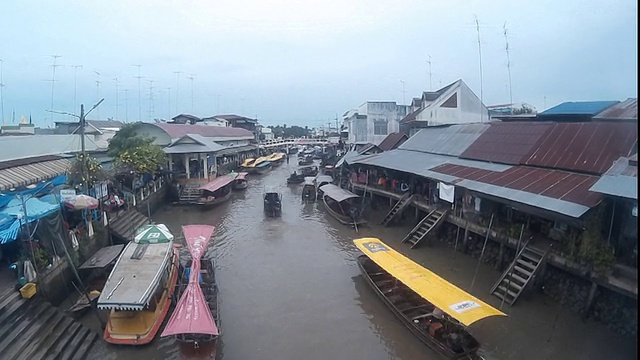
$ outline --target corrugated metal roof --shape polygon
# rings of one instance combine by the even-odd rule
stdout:
[[[396,132],[389,134],[386,138],[382,140],[378,146],[382,151],[388,151],[396,148],[403,144],[408,138],[407,134]]]
[[[587,122],[585,123],[554,123],[552,128],[547,132],[544,138],[534,148],[524,164],[528,165],[596,174],[603,174],[613,163],[617,159],[622,156],[628,156],[637,141],[637,123],[599,122]]]
[[[401,145],[398,149],[417,151],[435,154],[455,156],[459,156],[485,132],[489,128],[490,124],[466,124],[462,125],[455,125],[436,127],[430,127],[421,130]]]
[[[585,206],[589,208],[598,204],[602,198],[599,194],[589,191],[590,187],[597,181],[599,177],[561,171],[517,166],[503,172],[499,172],[474,169],[469,167],[450,164],[446,164],[432,169],[431,170],[460,178],[525,192],[565,201]]]
[[[552,126],[553,124],[549,123],[515,122],[507,123],[495,123],[487,124],[488,128],[472,143],[459,156],[463,158],[516,165],[522,164],[537,143]]]
[[[538,114],[538,116],[557,115],[595,115],[612,106],[620,102],[618,101],[582,101],[578,102],[564,102],[546,110]]]
[[[613,196],[628,198],[637,200],[637,189],[638,185],[637,172],[637,166],[631,165],[630,166],[629,159],[622,157],[614,163],[614,165],[589,189],[592,191]]]
[[[253,133],[245,129],[240,128],[200,125],[178,124],[158,123],[152,124],[153,125],[158,127],[165,131],[173,139],[180,138],[188,134],[195,134],[207,137],[243,137],[252,138],[254,137]]]
[[[205,137],[197,134],[187,134],[163,149],[164,153],[171,154],[196,153],[204,153],[217,152],[226,148],[224,146],[220,145]]]
[[[637,121],[638,114],[637,103],[637,98],[629,98],[623,102],[612,106],[599,113],[593,117],[593,120],[633,120]]]
[[[0,191],[29,185],[40,181],[47,180],[66,173],[70,166],[70,161],[66,159],[58,159],[56,160],[45,161],[37,163],[17,166],[0,170]]]

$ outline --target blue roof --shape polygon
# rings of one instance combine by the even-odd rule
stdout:
[[[614,105],[618,104],[620,101],[583,101],[579,102],[565,102],[548,109],[538,114],[539,116],[552,115],[595,115]]]

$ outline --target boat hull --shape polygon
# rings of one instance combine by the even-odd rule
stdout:
[[[154,311],[147,310],[134,312],[119,312],[111,311],[104,332],[103,336],[106,342],[113,344],[124,345],[142,345],[150,343],[156,335],[170,308],[178,277],[178,272],[179,254],[178,249],[174,247],[169,279],[161,298]],[[150,329],[144,329],[146,323],[153,323]],[[120,316],[123,313],[127,313],[127,320],[123,320]],[[143,332],[138,330],[143,328]]]
[[[455,352],[442,343],[438,341],[427,332],[418,327],[406,316],[398,308],[385,294],[381,288],[379,287],[365,267],[365,262],[369,262],[374,263],[366,255],[362,255],[357,258],[357,264],[361,271],[363,277],[376,294],[403,324],[421,341],[428,346],[442,355],[450,359],[455,359],[466,358],[473,359],[480,346],[474,338],[475,346],[463,352]],[[387,273],[388,277],[393,277]],[[379,269],[383,272],[385,270]],[[427,304],[430,303],[423,301]]]
[[[198,202],[197,205],[203,210],[207,210],[217,206],[223,203],[228,201],[231,197],[232,193],[230,190],[223,196],[218,198],[214,198],[212,201],[202,202]]]
[[[330,205],[327,201],[327,196],[322,196],[323,202],[325,208],[329,214],[341,223],[345,225],[355,225],[359,226],[367,223],[367,221],[361,217],[354,220],[350,217],[340,213]]]
[[[246,181],[242,181],[244,182],[238,182],[234,183],[233,188],[233,190],[238,191],[244,190],[247,189],[248,185],[248,182]]]
[[[302,200],[307,201],[315,201],[316,199],[316,189],[314,185],[305,185],[302,190]]]

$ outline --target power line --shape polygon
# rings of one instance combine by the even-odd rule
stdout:
[[[141,107],[142,109],[141,90],[141,81],[142,77],[140,74],[142,65],[131,65],[138,68],[138,75],[133,77],[138,79],[138,105],[139,113],[138,120],[141,121],[142,119],[142,114]]]
[[[81,65],[71,65],[74,69],[74,104],[73,106],[74,112],[77,105],[77,70],[83,68],[83,66]]]
[[[511,114],[513,114],[513,106],[512,85],[512,80],[510,66],[510,58],[509,47],[507,31],[506,22],[505,22],[503,27],[504,31],[505,43],[505,47],[507,59],[508,81],[509,100],[511,105],[510,107],[511,109]]]
[[[478,45],[479,57],[479,61],[480,83],[480,90],[481,108],[484,106],[483,97],[483,81],[482,60],[481,46],[480,31],[479,22],[476,15],[474,15],[476,26]],[[481,121],[482,123],[484,120],[484,110],[481,109]]]

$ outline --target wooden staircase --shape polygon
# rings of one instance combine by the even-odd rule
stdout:
[[[501,276],[492,288],[491,293],[510,305],[513,305],[529,283],[545,258],[549,250],[547,249],[544,253],[530,247],[527,242],[511,264]]]
[[[397,219],[398,215],[400,215],[412,201],[413,197],[410,193],[405,193],[395,204],[390,210],[382,221],[381,223],[384,227],[388,225]]]
[[[49,359],[53,360],[72,359],[83,359],[92,358],[91,353],[107,353],[106,344],[101,341],[101,335],[68,316],[44,300],[37,294],[32,298],[27,300],[22,298],[19,293],[12,290],[0,296],[0,358],[9,360],[26,359]]]
[[[199,186],[198,184],[186,184],[180,193],[179,198],[179,203],[185,204],[194,203],[198,201],[200,197],[200,190],[198,190]]]
[[[407,235],[401,242],[409,242],[412,248],[416,247],[418,243],[429,235],[434,233],[436,228],[443,223],[447,215],[448,209],[443,210],[439,209],[435,209],[423,218]]]
[[[132,208],[133,209],[126,210],[122,212],[116,217],[111,219],[110,224],[110,228],[112,235],[118,238],[122,242],[133,241],[135,230],[140,227],[151,223],[151,220],[146,216]]]

